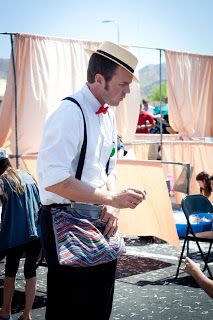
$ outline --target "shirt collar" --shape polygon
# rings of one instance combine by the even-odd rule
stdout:
[[[92,93],[87,85],[88,84],[85,84],[82,89],[84,95],[85,94],[86,96],[88,101],[91,108],[91,110],[92,108],[95,114],[96,112],[99,108],[101,104],[100,103],[97,99]]]

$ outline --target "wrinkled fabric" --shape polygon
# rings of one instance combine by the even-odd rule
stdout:
[[[170,51],[166,50],[165,53],[168,79],[167,84],[167,92],[169,100],[168,102],[169,106],[169,122],[172,128],[182,136],[187,138],[196,137],[213,137],[213,89],[213,56],[202,55]]]

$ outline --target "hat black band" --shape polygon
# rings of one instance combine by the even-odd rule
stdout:
[[[116,61],[117,62],[124,67],[129,71],[132,73],[134,72],[134,69],[132,68],[128,65],[119,59],[115,57],[104,51],[98,49],[98,50],[95,52],[100,53],[109,58]]]

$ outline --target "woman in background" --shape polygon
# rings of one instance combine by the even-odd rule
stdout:
[[[203,171],[198,174],[197,173],[196,180],[198,182],[200,189],[200,193],[208,198],[211,194],[212,189],[211,187],[211,183],[209,174],[204,171]]]
[[[32,176],[23,170],[16,170],[12,167],[5,149],[0,148],[0,196],[2,204],[0,239],[0,252],[4,253],[6,257],[5,272],[3,299],[3,305],[0,311],[0,320],[11,320],[11,308],[12,300],[15,289],[15,282],[16,276],[19,266],[20,259],[25,256],[24,270],[24,274],[26,282],[25,289],[25,306],[23,313],[19,319],[28,320],[32,320],[31,311],[35,296],[36,286],[36,264],[41,250],[40,241],[37,228],[37,219],[40,202],[39,195],[36,183]]]

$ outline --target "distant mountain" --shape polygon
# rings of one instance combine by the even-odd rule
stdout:
[[[9,59],[4,59],[0,58],[0,79],[7,79],[8,70],[9,64]]]
[[[153,89],[158,85],[160,80],[159,77],[160,77],[159,64],[152,64],[144,67],[139,70],[139,78],[141,86],[141,96],[144,97],[149,97]],[[167,81],[166,66],[165,62],[164,64],[163,62],[161,66],[161,70],[162,82],[163,82]]]

